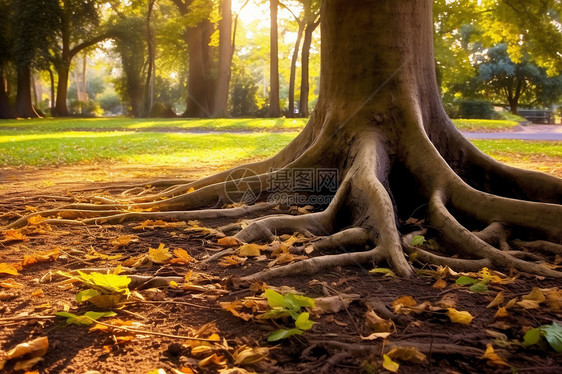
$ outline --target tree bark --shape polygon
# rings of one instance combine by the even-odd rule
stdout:
[[[289,109],[288,118],[295,118],[295,107],[294,103],[295,99],[295,88],[296,70],[296,66],[298,58],[301,40],[304,29],[304,24],[301,20],[297,19],[298,25],[297,38],[294,49],[291,62],[290,75],[289,83],[288,104],[288,111]]]
[[[228,99],[231,74],[231,66],[233,53],[232,36],[232,17],[231,0],[222,0],[220,3],[220,9],[221,19],[219,22],[219,42],[218,71],[217,86],[215,94],[213,117],[230,117],[228,109]]]
[[[16,116],[15,112],[10,102],[6,89],[5,79],[2,66],[0,68],[0,118],[4,119],[15,118]]]
[[[278,4],[278,0],[270,0],[270,78],[269,101],[269,108],[267,113],[267,117],[281,117],[279,89],[278,51],[278,27],[277,22]]]
[[[154,32],[151,23],[152,16],[154,5],[156,0],[149,0],[146,21],[146,32],[148,63],[145,87],[143,117],[147,117],[149,114],[154,104],[154,82],[155,60],[155,47]]]
[[[25,118],[36,118],[40,117],[35,110],[32,104],[31,85],[31,72],[29,66],[22,66],[18,67],[17,74],[17,92],[15,108],[16,114],[18,117]]]
[[[303,44],[301,58],[301,88],[300,92],[299,113],[301,117],[308,117],[309,113],[308,108],[309,102],[308,98],[309,94],[309,63],[310,49],[312,41],[312,35],[314,31],[319,24],[319,20],[311,23],[307,23],[304,33],[305,34]]]

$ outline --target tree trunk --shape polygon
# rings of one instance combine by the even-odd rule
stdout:
[[[17,76],[17,92],[15,108],[18,117],[27,118],[36,118],[40,117],[37,113],[33,107],[32,103],[31,86],[31,74],[29,66],[24,66],[22,67],[18,67]]]
[[[431,0],[324,0],[322,4],[321,84],[318,102],[306,127],[287,147],[268,160],[242,165],[197,181],[179,185],[154,195],[125,200],[123,204],[72,206],[94,210],[121,208],[124,213],[86,220],[81,223],[120,222],[126,219],[194,219],[219,218],[237,220],[260,206],[225,209],[210,208],[234,202],[251,203],[260,199],[268,202],[265,207],[294,205],[291,200],[314,205],[315,213],[300,215],[276,214],[230,225],[225,230],[240,242],[273,241],[281,235],[301,232],[313,237],[311,244],[316,250],[311,258],[246,276],[245,281],[266,280],[272,277],[314,273],[328,268],[361,264],[391,266],[397,274],[406,277],[415,274],[411,263],[430,263],[448,266],[457,271],[477,271],[485,267],[512,269],[544,276],[562,278],[562,273],[542,264],[520,258],[521,251],[510,251],[528,243],[551,261],[562,243],[562,180],[545,174],[508,167],[483,154],[455,128],[442,107],[434,70]],[[418,235],[437,241],[438,246],[412,245],[412,238]],[[132,208],[151,211],[130,213]],[[28,222],[24,217],[17,222],[24,225]]]
[[[6,83],[2,67],[0,67],[0,119],[16,118],[15,112],[9,100],[6,88]]]
[[[277,24],[278,2],[277,0],[270,0],[270,78],[269,101],[269,108],[267,113],[267,117],[281,117],[279,91],[279,82],[278,59],[278,28]]]
[[[203,21],[195,27],[186,30],[184,37],[188,47],[189,57],[188,93],[186,110],[183,114],[183,117],[190,117],[197,118],[210,116],[213,108],[213,103],[215,95],[215,80],[212,75],[212,69],[213,65],[211,48],[209,44],[212,31],[212,25],[207,21]]]
[[[309,93],[309,62],[310,50],[312,39],[312,35],[317,26],[318,26],[319,22],[313,22],[306,25],[302,51],[301,58],[301,87],[300,94],[299,111],[300,117],[308,117],[308,107],[309,103],[308,99]]]
[[[154,32],[151,23],[152,16],[154,5],[156,0],[149,0],[146,21],[146,33],[148,61],[147,73],[146,77],[144,99],[144,104],[143,117],[148,117],[154,104],[154,83],[155,61],[155,47]]]
[[[291,62],[290,75],[289,85],[288,102],[288,111],[289,109],[288,118],[295,118],[295,107],[294,103],[295,99],[295,90],[296,68],[296,64],[298,59],[300,44],[302,39],[302,35],[304,30],[304,22],[297,20],[298,24],[297,38],[294,49]]]
[[[219,47],[217,89],[216,87],[213,115],[215,117],[230,117],[228,109],[228,103],[229,87],[231,75],[231,66],[233,53],[232,36],[232,19],[231,0],[222,0],[220,8],[221,18],[219,25]]]
[[[52,115],[64,117],[69,115],[69,109],[68,111],[67,101],[68,83],[69,77],[70,63],[65,62],[61,62],[57,68],[58,80],[56,94],[55,112]]]

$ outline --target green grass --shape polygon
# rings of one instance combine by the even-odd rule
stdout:
[[[452,121],[455,126],[462,131],[481,132],[491,132],[506,131],[514,129],[518,125],[518,121],[508,120],[494,120],[472,119],[453,119]]]
[[[146,164],[193,164],[212,163],[219,164],[235,162],[256,157],[266,157],[276,153],[292,140],[297,134],[296,132],[237,134],[188,134],[184,133],[116,132],[73,132],[22,134],[11,134],[6,131],[0,131],[0,165],[9,166],[18,166],[22,165],[43,166],[88,163],[111,160],[120,162]]]
[[[562,158],[562,141],[535,141],[513,140],[471,140],[475,145],[486,154],[493,155],[542,155],[552,157]]]
[[[295,119],[276,118],[272,119],[137,119],[119,117],[115,118],[95,118],[87,119],[65,118],[53,118],[22,120],[0,120],[0,130],[43,132],[86,130],[98,131],[103,130],[117,130],[121,131],[134,130],[148,131],[152,130],[177,129],[211,131],[250,131],[299,130],[303,128],[308,120],[303,118]]]
[[[306,119],[236,119],[204,120],[182,119],[162,120],[118,118],[100,119],[64,119],[8,120],[0,121],[0,166],[43,166],[83,164],[105,161],[158,165],[163,164],[215,164],[234,163],[253,158],[261,158],[273,155],[289,143],[306,124]],[[486,153],[493,155],[527,155],[536,154],[562,158],[562,142],[532,142],[516,140],[474,140],[475,144]],[[517,122],[505,121],[455,120],[456,124],[468,123],[479,128],[497,129],[512,125]],[[215,131],[211,133],[168,132],[159,130],[173,130],[178,128]],[[235,133],[241,130],[257,132]],[[286,130],[278,132],[273,130]]]

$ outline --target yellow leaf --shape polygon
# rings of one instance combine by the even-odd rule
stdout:
[[[513,304],[514,306],[517,300],[517,298],[512,298],[505,306],[506,309],[508,309],[512,307],[513,307]]]
[[[173,374],[195,374],[195,372],[191,369],[188,367],[181,367],[179,370],[174,368],[170,368]]]
[[[166,370],[162,369],[155,369],[153,370],[152,370],[146,373],[147,374],[166,374]]]
[[[394,323],[390,320],[384,319],[377,315],[374,311],[370,309],[365,316],[366,321],[366,325],[373,329],[376,332],[391,332],[392,329],[394,329]]]
[[[261,250],[265,249],[267,247],[264,245],[250,244],[245,244],[238,248],[237,253],[239,256],[246,257],[256,257],[260,255],[261,254]]]
[[[263,347],[258,347],[254,348],[244,345],[239,348],[233,353],[233,357],[235,361],[234,364],[238,365],[242,364],[247,365],[258,363],[267,357],[269,353],[269,348]]]
[[[534,287],[530,293],[526,295],[523,295],[522,298],[524,300],[530,300],[538,302],[536,303],[541,303],[545,301],[546,298],[539,288],[535,287]]]
[[[395,312],[400,313],[408,313],[411,311],[409,310],[401,310],[404,308],[408,309],[409,308],[414,307],[418,305],[417,301],[411,296],[402,296],[394,301],[392,304],[393,307]]]
[[[518,301],[517,304],[525,309],[536,309],[540,308],[539,302],[535,300],[520,300],[522,301]]]
[[[196,190],[192,187],[187,190],[189,191],[186,191],[186,193],[190,193],[195,191]]]
[[[118,248],[126,246],[133,240],[139,238],[135,235],[123,235],[111,240],[110,244]]]
[[[496,296],[487,306],[487,308],[491,308],[500,305],[504,300],[504,291],[500,291]]]
[[[199,364],[200,367],[203,368],[211,366],[225,366],[227,362],[225,358],[214,353],[214,354],[200,361]]]
[[[39,362],[43,360],[43,358],[41,357],[35,357],[33,358],[17,362],[14,366],[14,370],[17,371],[24,371],[28,372],[31,368]]]
[[[179,249],[174,249],[173,252],[176,257],[177,258],[173,258],[170,262],[174,264],[176,263],[183,264],[189,263],[191,262],[195,262],[196,260],[192,257],[189,254],[186,250],[177,248]]]
[[[469,312],[465,311],[457,311],[456,309],[452,308],[448,308],[448,310],[446,314],[450,319],[452,322],[457,323],[468,325],[472,320],[474,318]]]
[[[17,275],[19,274],[17,268],[12,265],[5,263],[0,263],[0,274]]]
[[[504,366],[509,367],[510,365],[508,364],[500,357],[495,352],[491,344],[487,344],[487,347],[485,352],[483,356],[481,357],[488,360],[488,364],[490,364],[494,366]]]
[[[165,247],[166,246],[162,243],[161,243],[158,248],[149,248],[148,256],[151,261],[155,263],[162,264],[168,262],[168,261],[172,256],[169,251],[169,249]]]
[[[28,224],[33,225],[37,225],[41,224],[41,222],[45,221],[45,218],[40,215],[35,215],[37,216],[33,216],[27,219]]]
[[[0,281],[0,287],[7,288],[22,288],[25,286],[22,284],[17,282],[12,279],[5,279],[7,280]]]
[[[44,355],[47,351],[49,345],[47,337],[40,337],[35,339],[28,342],[21,343],[16,346],[6,353],[6,359],[12,359],[24,356],[25,355],[30,355],[27,357],[40,357]]]
[[[415,347],[394,347],[386,353],[390,358],[394,359],[398,359],[402,361],[408,361],[414,363],[419,364],[423,363],[426,359],[426,355],[421,352]]]
[[[44,295],[44,293],[42,289],[40,289],[36,290],[37,291],[32,292],[31,296],[34,297],[43,297]]]
[[[383,355],[383,368],[391,372],[395,373],[397,372],[399,368],[399,364],[391,359],[388,355],[384,354]]]
[[[28,241],[29,239],[28,237],[23,234],[18,230],[7,230],[3,232],[4,237],[4,241]]]
[[[170,281],[169,283],[169,287],[175,289],[179,287],[177,282],[173,281]]]
[[[236,238],[232,237],[225,237],[217,240],[217,244],[227,247],[231,247],[236,246],[242,244]]]
[[[22,262],[22,266],[26,266],[41,262],[53,261],[57,259],[60,253],[59,248],[56,248],[51,251],[37,251],[31,256],[24,255],[24,258]]]
[[[562,311],[562,290],[560,290],[556,287],[554,288],[548,289],[544,289],[542,290],[546,296],[546,298],[545,302],[549,309],[557,313]]]
[[[506,317],[509,316],[509,312],[508,314],[507,309],[504,305],[504,307],[500,307],[496,313],[495,312],[494,318],[502,317]]]
[[[232,255],[231,256],[227,256],[223,257],[219,263],[220,267],[227,267],[240,265],[244,264],[247,259],[248,258]]]

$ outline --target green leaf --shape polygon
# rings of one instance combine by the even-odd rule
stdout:
[[[87,300],[100,295],[100,292],[94,289],[88,289],[86,290],[81,291],[76,295],[76,299],[77,303],[81,303],[87,301]]]
[[[481,282],[480,282],[473,284],[470,288],[471,291],[475,292],[484,293],[488,291],[488,287],[485,283]]]
[[[411,245],[414,246],[423,245],[426,241],[425,237],[420,235],[417,235],[413,237],[411,241]]]
[[[463,285],[474,284],[479,282],[478,280],[470,277],[464,276],[462,276],[458,278],[455,283],[459,285]]]
[[[104,274],[96,272],[93,272],[89,274],[85,273],[79,271],[80,278],[82,278],[84,283],[86,283],[93,287],[101,288],[105,291],[111,293],[120,293],[127,294],[129,293],[128,286],[131,281],[131,279],[126,276],[119,275],[110,273],[111,274]]]
[[[562,352],[562,326],[553,321],[551,325],[544,325],[539,327],[542,333],[550,345],[554,350],[558,352]]]
[[[529,330],[525,333],[525,334],[523,338],[523,346],[527,347],[536,344],[540,341],[541,337],[541,330],[538,328],[534,328]]]
[[[374,268],[369,271],[369,273],[374,274],[372,273],[384,274],[385,276],[396,277],[396,275],[391,269],[387,268]]]
[[[307,312],[302,312],[298,317],[295,322],[295,326],[299,329],[302,330],[308,330],[312,328],[312,326],[316,323],[313,321],[309,320],[309,313]]]
[[[89,311],[82,315],[78,315],[66,312],[61,312],[55,313],[56,316],[65,317],[67,318],[66,322],[67,324],[86,325],[90,325],[100,318],[105,317],[111,317],[116,315],[116,313],[111,311],[105,312],[99,312]]]
[[[314,299],[307,297],[290,293],[286,293],[288,294],[283,295],[285,301],[288,308],[299,312],[301,308],[314,307]]]
[[[259,316],[259,318],[264,319],[276,319],[290,316],[291,314],[288,310],[284,308],[277,307],[269,310],[263,314]]]
[[[267,342],[272,342],[280,340],[285,339],[293,335],[300,335],[304,332],[303,331],[295,328],[296,329],[281,329],[274,332],[270,334],[267,338]]]
[[[268,305],[272,308],[279,307],[286,308],[287,304],[284,297],[282,295],[275,291],[271,289],[266,289],[264,292],[266,297],[268,301]]]

